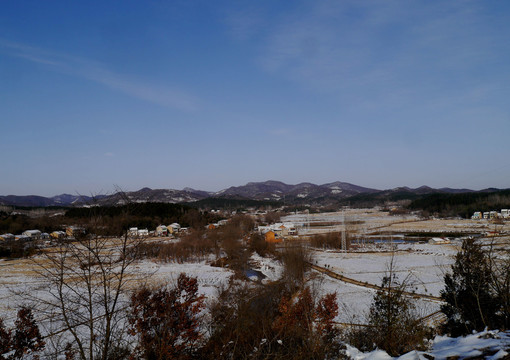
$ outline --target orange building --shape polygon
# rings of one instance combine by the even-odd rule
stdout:
[[[282,242],[282,239],[276,236],[275,232],[273,231],[269,231],[265,233],[265,238],[266,242],[275,243],[277,243]]]

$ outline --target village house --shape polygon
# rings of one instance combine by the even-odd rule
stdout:
[[[37,230],[27,230],[21,234],[23,235],[30,238],[32,240],[39,240],[41,237],[41,231]]]
[[[265,241],[271,243],[277,243],[282,242],[282,238],[281,237],[277,237],[274,231],[270,230],[266,232],[265,231],[264,238],[265,236]]]
[[[55,231],[51,233],[50,232],[50,237],[55,240],[61,240],[65,238],[66,236],[66,232],[62,231]]]
[[[70,237],[75,237],[81,234],[85,234],[85,229],[81,227],[75,226],[70,226],[66,228],[66,235]]]
[[[478,211],[473,213],[472,217],[470,218],[474,220],[485,219],[506,219],[510,218],[510,209],[501,209],[501,211],[499,212],[492,210],[493,211],[482,212]]]
[[[13,241],[15,240],[15,236],[13,234],[7,233],[5,234],[0,235],[0,241]]]
[[[277,238],[280,242],[284,238],[297,235],[298,233],[297,229],[293,223],[277,223],[267,226],[258,226],[258,233],[263,234],[268,242],[276,242]]]
[[[149,235],[149,230],[147,229],[139,229],[136,227],[131,227],[128,231],[128,236],[135,237],[148,237]]]
[[[149,235],[149,230],[147,229],[138,229],[137,236],[142,237],[148,237]]]
[[[156,229],[156,233],[155,231],[156,236],[167,236],[168,234],[168,230],[167,226],[163,225],[159,225]]]
[[[176,223],[173,223],[168,226],[167,227],[169,231],[170,234],[178,233],[181,229],[181,228],[180,224]]]

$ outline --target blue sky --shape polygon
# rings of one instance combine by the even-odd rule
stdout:
[[[403,186],[421,186],[467,188],[510,187],[510,2],[490,0],[486,1],[298,1],[19,1],[3,1],[0,14],[0,194],[35,194],[49,196],[62,193],[96,194],[113,192],[115,185],[129,191],[143,187],[180,189],[186,187],[214,191],[251,181],[278,180],[293,184],[306,181],[321,184],[338,180],[381,189]]]

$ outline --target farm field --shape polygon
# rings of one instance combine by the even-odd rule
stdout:
[[[298,214],[286,216],[281,220],[292,222],[301,227],[300,234],[309,235],[334,231],[340,231],[345,227],[341,224],[344,220],[347,222],[355,222],[358,230],[367,234],[417,232],[476,233],[496,231],[504,233],[510,231],[510,222],[506,221],[502,224],[492,224],[487,220],[455,219],[421,219],[416,215],[390,215],[387,211],[383,211],[376,209],[345,209],[347,210],[331,213],[307,214]]]

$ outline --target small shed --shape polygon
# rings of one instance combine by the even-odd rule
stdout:
[[[433,244],[437,245],[444,244],[449,244],[450,242],[450,240],[446,238],[444,238],[434,237],[429,240],[429,244]]]

